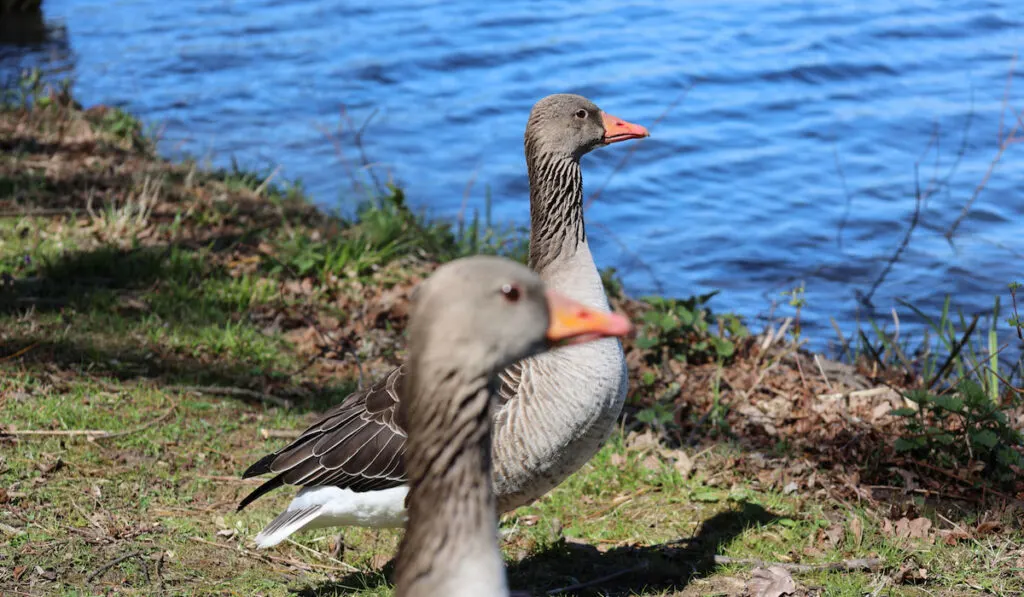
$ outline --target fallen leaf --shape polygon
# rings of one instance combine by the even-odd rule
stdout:
[[[391,556],[381,553],[377,553],[372,556],[370,565],[371,569],[376,570],[380,570],[391,560]]]
[[[855,547],[859,548],[861,546],[863,535],[863,524],[859,516],[853,515],[849,521],[849,528],[852,535],[853,535]]]
[[[536,515],[527,515],[518,518],[518,523],[524,526],[532,526],[536,525],[540,517]]]
[[[652,453],[645,457],[642,462],[642,466],[646,469],[650,471],[660,471],[662,468],[662,462],[656,455]]]
[[[627,438],[625,443],[628,451],[643,451],[658,446],[658,439],[654,432],[648,429],[642,432],[632,432]]]
[[[1000,529],[1001,523],[994,521],[985,521],[976,526],[975,533],[979,536],[996,532]]]
[[[937,532],[938,535],[946,545],[951,546],[956,545],[960,541],[969,539],[970,535],[962,529],[957,528],[955,529],[942,529]]]
[[[43,475],[45,475],[59,471],[64,465],[63,460],[59,458],[55,461],[50,463],[41,463],[37,465],[38,468]]]
[[[932,523],[929,519],[923,517],[919,517],[912,520],[907,521],[906,526],[906,536],[910,538],[924,538],[928,536]],[[908,519],[902,519],[901,521],[897,521],[897,532],[901,534],[900,523]]]
[[[895,467],[893,470],[901,477],[904,483],[904,487],[906,492],[912,491],[918,488],[917,476],[915,473],[899,467]]]
[[[16,582],[18,582],[28,567],[24,566],[15,566],[13,570],[13,577]]]
[[[824,530],[824,534],[833,548],[839,548],[844,537],[844,530],[842,525],[836,522]]]
[[[223,529],[218,531],[217,531],[216,535],[219,537],[231,538],[235,533],[235,529]]]
[[[747,593],[752,597],[781,597],[785,595],[792,595],[796,590],[796,585],[790,573],[784,568],[779,566],[772,566],[768,568],[757,567],[753,570],[751,578],[746,587]]]
[[[683,478],[688,478],[694,470],[694,463],[684,451],[680,450],[676,450],[671,453],[671,457],[673,460],[673,465]]]
[[[48,569],[45,569],[39,566],[35,566],[35,571],[36,575],[48,581],[55,581],[57,577],[56,572]]]
[[[894,523],[887,519],[883,521],[882,528],[882,533],[887,536],[899,538],[928,538],[932,524],[930,520],[924,517],[917,517],[912,520],[905,517],[898,520]]]
[[[783,495],[787,495],[795,493],[798,489],[797,483],[791,480],[783,489]]]
[[[621,454],[617,453],[613,453],[610,457],[610,464],[616,467],[620,467],[626,464],[627,460],[625,456]]]

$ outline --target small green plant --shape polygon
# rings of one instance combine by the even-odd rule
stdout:
[[[479,211],[474,209],[472,218],[468,224],[460,217],[457,222],[453,236],[455,252],[454,257],[458,257],[479,254],[502,255],[525,264],[528,258],[528,232],[525,228],[509,225],[500,230],[494,223],[492,217],[492,199],[489,187],[485,196],[484,219],[481,223]]]
[[[675,359],[686,363],[727,362],[734,356],[737,347],[736,340],[748,336],[749,332],[738,315],[731,314],[714,316],[706,303],[719,292],[718,291],[681,300],[654,296],[643,299],[652,307],[643,316],[643,325],[636,342],[637,347],[649,351],[648,362],[653,365],[669,359]],[[717,322],[717,329],[712,325]]]
[[[1011,282],[1009,286],[1012,308],[1012,314],[1008,317],[1007,322],[1011,327],[1016,329],[1016,334],[1020,340],[1024,340],[1024,318],[1019,314],[1017,302],[1017,291],[1022,288],[1022,284],[1018,282]]]
[[[1024,447],[1024,435],[1012,428],[1003,406],[992,401],[982,386],[972,379],[962,379],[953,394],[937,394],[921,389],[908,392],[904,396],[917,406],[894,409],[891,414],[904,419],[905,433],[896,440],[894,446],[897,452],[910,454],[943,467],[965,466],[969,468],[975,463],[983,463],[985,473],[999,482],[1013,481],[1021,474],[1024,461],[1021,452]]]
[[[609,298],[625,298],[623,281],[619,278],[616,268],[610,266],[600,270],[600,275],[603,286]]]
[[[794,308],[796,312],[790,332],[794,341],[799,343],[801,336],[801,316],[802,310],[807,304],[805,296],[805,285],[802,280],[800,285],[789,291],[783,291],[781,296],[788,297],[788,305]]]

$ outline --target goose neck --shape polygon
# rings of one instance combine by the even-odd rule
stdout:
[[[396,596],[453,597],[488,595],[503,596],[508,594],[504,565],[497,543],[496,503],[492,483],[490,403],[493,390],[484,378],[467,383],[456,376],[443,376],[448,383],[439,383],[432,389],[410,397],[408,419],[420,421],[408,429],[408,441],[405,456],[410,485],[407,501],[408,513],[407,529],[400,546],[396,566]]]
[[[583,218],[583,184],[579,158],[551,153],[533,153],[528,146],[527,157],[530,182],[531,220],[529,266],[536,271],[540,272],[555,262],[572,257],[586,241],[586,235]]]

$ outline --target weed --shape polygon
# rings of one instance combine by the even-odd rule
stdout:
[[[159,183],[154,183],[150,176],[146,176],[137,191],[127,196],[119,205],[112,200],[98,212],[93,208],[94,192],[89,192],[86,208],[94,234],[102,241],[114,243],[134,238],[143,230],[149,226],[149,218],[154,207],[159,201]]]
[[[977,463],[984,466],[984,473],[1000,482],[1013,481],[1023,471],[1024,461],[1021,452],[1024,448],[1024,436],[1010,426],[1009,420],[1001,405],[992,401],[979,383],[969,379],[962,379],[952,395],[931,393],[926,390],[912,390],[903,395],[917,406],[894,409],[891,414],[904,418],[905,432],[893,445],[898,452],[908,453],[947,468],[964,466],[971,471]]]
[[[737,339],[748,336],[749,332],[738,315],[730,314],[714,316],[706,303],[719,292],[715,292],[683,299],[669,299],[655,296],[643,298],[651,307],[643,316],[643,325],[637,340],[637,347],[648,351],[647,359],[649,364],[659,363],[667,359],[673,359],[686,363],[699,363],[713,361],[726,363],[735,355]],[[711,326],[717,321],[717,331]]]
[[[799,286],[789,291],[783,291],[781,296],[788,297],[788,305],[794,308],[796,312],[790,332],[792,339],[799,344],[801,337],[801,314],[803,309],[807,304],[805,296],[805,284],[801,281]]]

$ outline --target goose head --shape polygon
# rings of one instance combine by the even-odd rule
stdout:
[[[560,345],[580,343],[611,336],[623,336],[632,329],[629,320],[618,314],[591,309],[552,290],[546,290],[539,276],[527,267],[505,258],[481,255],[462,259],[443,265],[417,287],[413,295],[410,317],[409,352],[421,359],[437,359],[460,366],[466,376],[491,376],[517,361]]]
[[[528,153],[549,154],[579,160],[582,156],[598,147],[631,139],[636,139],[649,136],[647,129],[602,111],[598,106],[585,97],[573,94],[554,94],[541,99],[532,108],[526,129],[526,143]]]

